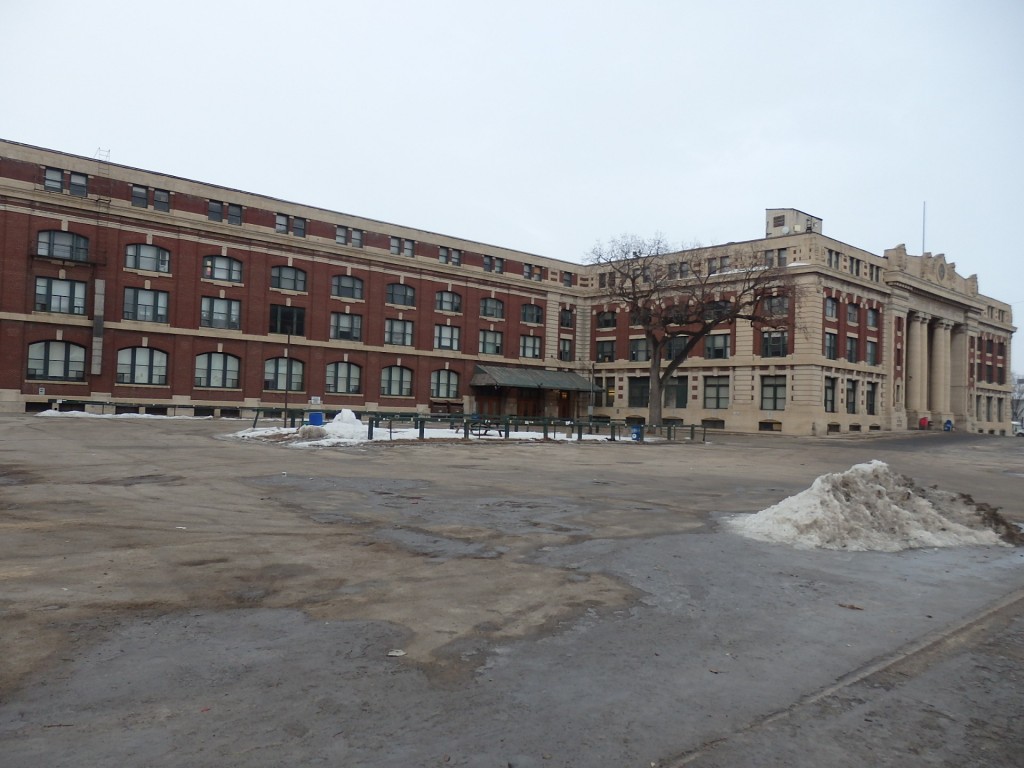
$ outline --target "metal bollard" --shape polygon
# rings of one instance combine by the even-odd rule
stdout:
[[[367,438],[369,440],[373,440],[374,424],[374,420],[371,416],[368,421],[368,425]]]
[[[418,440],[425,440],[425,426],[426,420],[422,418],[417,419],[418,425]]]

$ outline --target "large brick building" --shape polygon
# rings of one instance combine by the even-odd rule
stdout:
[[[617,419],[644,417],[648,366],[637,333],[606,299],[599,266],[586,266],[17,143],[0,141],[0,411],[42,410],[54,399],[108,404],[108,409],[185,414],[241,414],[322,400],[326,409],[495,413],[572,418],[592,413]],[[679,370],[666,400],[665,418],[739,430],[777,430],[794,434],[905,429],[925,419],[998,434],[1010,427],[1010,306],[980,295],[976,277],[961,277],[942,255],[909,256],[902,245],[877,256],[822,235],[821,220],[792,209],[770,209],[764,239],[745,243],[768,262],[785,265],[799,289],[791,306],[792,330],[768,343],[748,322],[721,328]]]

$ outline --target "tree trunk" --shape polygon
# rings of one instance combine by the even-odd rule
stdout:
[[[649,377],[650,382],[649,387],[649,403],[648,426],[660,426],[662,422],[662,412],[663,400],[660,364],[661,351],[659,347],[651,358]]]

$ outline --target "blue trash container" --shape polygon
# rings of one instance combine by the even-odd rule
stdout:
[[[631,439],[634,441],[641,441],[643,434],[643,429],[642,425],[632,425],[631,428]]]
[[[953,424],[952,420],[947,419],[944,423],[944,431],[948,432],[953,430]]]
[[[308,412],[308,424],[315,426],[323,426],[324,422],[324,416],[323,412]]]

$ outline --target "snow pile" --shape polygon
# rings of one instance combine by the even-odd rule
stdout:
[[[331,421],[325,422],[324,429],[330,437],[347,440],[360,440],[366,438],[367,428],[357,417],[354,412],[348,409],[342,409]]]
[[[886,463],[878,460],[852,466],[847,472],[825,474],[817,478],[810,488],[758,513],[728,521],[735,530],[745,536],[764,541],[789,544],[796,547],[891,552],[912,548],[1003,544],[998,534],[988,526],[998,514],[993,510],[977,506],[966,496],[917,487],[909,478],[892,472]]]

